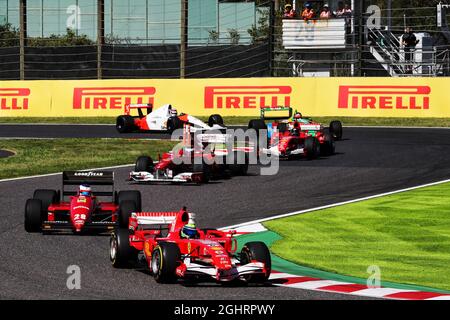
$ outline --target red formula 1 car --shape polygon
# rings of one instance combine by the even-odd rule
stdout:
[[[293,110],[289,107],[278,107],[274,108],[261,108],[261,119],[250,120],[248,129],[263,130],[267,130],[268,148],[260,148],[260,151],[265,154],[272,155],[284,158],[289,158],[297,156],[304,156],[310,159],[316,158],[320,155],[327,156],[331,155],[335,153],[335,141],[342,139],[342,125],[340,121],[332,121],[329,128],[326,128],[322,125],[308,118],[303,118],[301,114],[297,111],[293,116]],[[266,124],[265,120],[276,120]]]
[[[179,114],[173,106],[169,104],[164,105],[155,110],[151,104],[130,104],[125,106],[125,114],[117,117],[116,122],[116,128],[119,133],[126,133],[138,131],[163,131],[171,133],[175,130],[183,128],[183,125],[188,123],[199,128],[210,129],[218,129],[223,128],[224,124],[223,118],[217,114],[211,115],[206,123],[195,117],[183,113]],[[137,110],[137,115],[132,115],[132,111]]]
[[[114,172],[106,171],[65,171],[63,175],[62,192],[54,190],[41,189],[35,190],[33,198],[26,201],[24,226],[27,232],[46,232],[67,230],[76,233],[95,230],[100,232],[111,231],[116,227],[128,228],[128,221],[132,212],[141,211],[141,195],[139,191],[126,191],[114,192]],[[108,191],[92,191],[91,186],[108,188]],[[77,190],[67,190],[67,186],[75,186],[79,186]],[[106,197],[108,201],[100,201],[98,197]]]
[[[271,257],[267,246],[262,242],[250,242],[245,244],[240,253],[237,253],[237,242],[232,231],[226,232],[213,229],[195,229],[196,236],[187,238],[182,236],[184,228],[194,216],[184,208],[178,212],[161,212],[133,213],[129,223],[129,230],[118,229],[111,234],[110,243],[110,259],[114,267],[122,268],[131,266],[133,261],[139,261],[139,256],[149,269],[158,283],[172,282],[181,279],[193,281],[216,281],[220,283],[236,280],[242,280],[247,282],[262,283],[266,282],[271,272]]]
[[[182,147],[174,151],[164,153],[157,163],[154,163],[152,158],[148,156],[141,156],[137,159],[134,171],[130,172],[129,181],[140,183],[171,182],[172,183],[206,183],[212,178],[217,178],[242,175],[246,175],[248,170],[250,148],[240,147],[232,147],[233,158],[228,157],[228,150],[223,148],[228,142],[229,135],[216,131],[197,129],[189,125],[185,125]]]

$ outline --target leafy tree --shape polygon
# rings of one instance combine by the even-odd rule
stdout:
[[[259,15],[258,21],[257,25],[253,24],[251,28],[247,30],[252,39],[252,43],[257,43],[266,41],[268,39],[270,31],[269,20],[270,10],[269,8],[263,9],[258,8],[257,11]]]
[[[0,26],[0,47],[10,47],[19,46],[19,31],[18,29],[13,27],[10,23],[6,23],[1,25]]]
[[[77,35],[72,29],[66,28],[66,35],[55,35],[53,34],[48,37],[28,38],[27,45],[33,47],[51,47],[70,46],[74,46],[93,45],[96,43],[88,38],[87,35]]]

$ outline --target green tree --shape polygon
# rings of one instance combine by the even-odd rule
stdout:
[[[10,23],[8,23],[0,25],[0,47],[10,47],[19,46],[19,31],[18,29],[13,27]]]

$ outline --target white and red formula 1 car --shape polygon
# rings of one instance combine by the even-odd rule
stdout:
[[[181,113],[179,114],[173,106],[169,104],[164,105],[159,108],[154,110],[152,104],[131,104],[125,106],[125,114],[117,117],[116,122],[116,128],[119,133],[127,133],[139,131],[165,131],[171,134],[174,130],[183,128],[183,124],[189,124],[198,128],[209,129],[224,129],[224,122],[222,117],[217,114],[211,115],[206,123],[193,116]],[[132,110],[137,110],[137,115],[132,115]]]
[[[214,281],[221,283],[240,280],[251,283],[266,283],[271,273],[271,256],[268,248],[264,242],[257,241],[244,244],[241,250],[237,252],[238,246],[234,231],[221,231],[214,229],[202,229],[192,228],[190,236],[184,236],[184,226],[192,222],[194,215],[183,208],[178,212],[149,212],[133,213],[129,220],[129,230],[120,228],[113,232],[110,239],[110,257],[113,267],[119,268],[130,267],[140,261],[148,267],[157,282],[163,283],[176,281],[178,279],[193,281]]]

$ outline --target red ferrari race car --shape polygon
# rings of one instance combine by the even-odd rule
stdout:
[[[226,232],[213,229],[197,229],[195,222],[195,214],[187,212],[185,207],[178,212],[151,212],[133,213],[129,221],[129,230],[119,228],[110,235],[110,257],[113,267],[118,268],[130,267],[140,260],[149,268],[156,281],[162,283],[173,282],[180,278],[189,281],[215,281],[221,283],[239,280],[255,283],[263,283],[267,281],[271,272],[271,257],[267,246],[262,242],[250,242],[245,244],[241,251],[237,253],[237,242],[234,237],[235,231]]]
[[[173,106],[169,104],[164,105],[154,111],[152,104],[131,104],[125,106],[125,114],[117,117],[116,122],[116,128],[119,133],[126,133],[138,131],[165,131],[171,134],[174,130],[183,128],[183,125],[187,123],[200,128],[209,129],[213,128],[218,129],[223,128],[224,124],[223,118],[219,114],[211,115],[207,124],[197,118],[183,113],[179,114]],[[132,110],[137,110],[137,115],[132,115]]]
[[[138,190],[114,192],[114,176],[112,171],[65,171],[63,175],[62,191],[43,189],[35,190],[33,198],[26,201],[24,226],[27,232],[71,231],[78,234],[84,231],[97,231],[102,232],[111,231],[116,227],[128,228],[128,220],[132,212],[141,211],[141,195]],[[91,186],[104,187],[107,191],[93,191]],[[78,186],[77,190],[68,190],[67,186]],[[110,201],[100,201],[98,197],[106,197]]]
[[[224,133],[216,132],[212,132],[211,130],[197,129],[189,125],[185,125],[184,130],[182,147],[165,153],[160,157],[159,161],[155,164],[150,156],[141,156],[137,159],[134,171],[130,172],[129,181],[140,183],[169,182],[172,183],[195,183],[197,184],[206,183],[212,178],[220,178],[233,176],[246,175],[248,170],[249,160],[248,153],[253,149],[244,147],[234,147],[231,149],[233,153],[233,157],[228,156],[228,151],[225,147],[229,140],[230,136]]]
[[[261,108],[261,119],[250,120],[248,128],[259,131],[266,130],[268,143],[268,148],[260,148],[260,152],[265,154],[277,156],[281,158],[290,158],[298,156],[304,156],[311,160],[321,155],[328,156],[335,153],[335,140],[342,140],[342,125],[340,121],[332,121],[328,128],[308,118],[304,118],[298,111],[293,114],[293,109],[288,107]],[[276,120],[266,124],[265,120]]]

